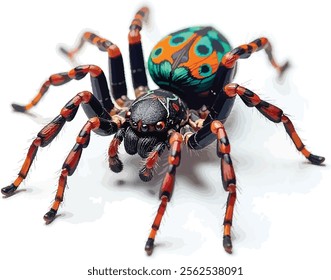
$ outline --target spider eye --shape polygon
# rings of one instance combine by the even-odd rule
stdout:
[[[155,127],[157,131],[162,131],[165,127],[165,122],[161,121],[157,123]]]
[[[129,119],[131,116],[131,112],[129,111],[127,111],[125,117],[125,118]]]
[[[141,126],[141,131],[144,132],[148,131],[148,125],[144,124]]]
[[[133,128],[137,128],[137,123],[136,122],[132,122],[131,125]]]

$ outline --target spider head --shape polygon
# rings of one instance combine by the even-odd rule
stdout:
[[[158,98],[144,99],[133,104],[128,112],[127,111],[126,117],[129,122],[132,129],[137,132],[143,134],[156,133],[161,134],[166,132],[168,125],[167,114],[166,110]]]
[[[159,90],[149,91],[134,101],[126,115],[126,120],[131,125],[127,128],[124,143],[126,150],[129,154],[133,154],[137,153],[143,158],[147,157],[149,153],[158,143],[167,141],[168,131],[171,129],[179,130],[179,128],[187,122],[188,116],[187,106],[182,102],[178,96],[168,91],[157,89]]]

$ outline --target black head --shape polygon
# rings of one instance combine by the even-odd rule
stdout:
[[[137,153],[143,158],[147,157],[149,152],[159,143],[167,140],[169,130],[173,129],[177,131],[188,121],[188,111],[186,106],[179,97],[172,93],[161,89],[158,89],[153,91],[149,91],[134,101],[126,115],[127,120],[130,125],[127,129],[124,141],[125,148],[128,154],[133,154]]]

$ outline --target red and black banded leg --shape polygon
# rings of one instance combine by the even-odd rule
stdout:
[[[155,237],[159,228],[168,203],[170,200],[173,192],[175,180],[176,168],[179,166],[181,157],[181,145],[183,141],[183,138],[181,134],[177,132],[171,134],[169,142],[170,146],[169,156],[168,158],[169,168],[162,183],[160,191],[160,196],[161,202],[156,216],[152,225],[151,231],[145,246],[145,250],[149,256],[153,253]]]
[[[97,46],[100,51],[108,53],[109,79],[111,91],[113,97],[117,104],[122,107],[124,106],[128,106],[129,102],[130,102],[127,97],[127,88],[124,70],[123,60],[121,52],[118,46],[110,41],[95,34],[90,32],[85,32],[81,38],[77,47],[70,51],[66,50],[62,47],[60,49],[61,52],[65,54],[71,61],[83,46],[85,42],[91,43],[93,45]]]
[[[47,224],[51,223],[55,218],[60,205],[63,200],[65,188],[67,184],[67,177],[73,175],[77,167],[82,154],[82,150],[87,147],[90,141],[90,135],[92,130],[98,130],[102,125],[100,118],[96,117],[89,119],[80,132],[76,140],[76,143],[68,155],[64,162],[59,180],[56,194],[55,199],[50,210],[43,217],[46,223]]]
[[[103,135],[109,135],[115,133],[118,127],[118,124],[112,121],[112,119],[102,107],[93,94],[87,91],[84,91],[79,93],[66,104],[62,109],[59,115],[55,118],[41,130],[33,141],[29,149],[25,160],[16,180],[11,185],[1,189],[2,194],[8,196],[12,195],[26,177],[37,152],[39,147],[44,147],[50,144],[60,131],[65,123],[65,122],[70,121],[74,118],[78,110],[80,103],[87,108],[89,112],[94,112],[94,115],[97,115],[102,118],[101,124],[96,133]]]
[[[227,95],[231,97],[238,95],[248,107],[254,107],[263,115],[268,119],[274,123],[278,123],[282,122],[284,126],[286,131],[290,137],[294,144],[297,150],[301,152],[311,163],[319,165],[324,162],[325,158],[320,156],[317,156],[308,151],[298,135],[290,119],[285,115],[281,109],[267,102],[260,99],[258,95],[248,89],[238,85],[239,84],[232,83],[225,86],[224,90]]]
[[[132,79],[136,97],[138,97],[142,94],[146,92],[148,88],[145,65],[141,41],[141,37],[140,32],[142,28],[143,21],[146,21],[149,13],[149,9],[147,7],[143,7],[136,13],[134,18],[131,24],[129,29],[130,29],[128,37],[129,39],[129,44],[130,60]]]
[[[120,128],[114,136],[110,144],[108,151],[108,157],[109,167],[113,172],[118,173],[122,171],[123,169],[123,164],[121,160],[119,159],[118,154],[118,149],[124,137],[125,133],[125,129],[124,128]]]
[[[232,225],[234,206],[236,199],[236,179],[234,170],[232,162],[230,155],[230,145],[225,129],[223,125],[220,121],[216,120],[211,123],[210,129],[212,133],[216,135],[217,139],[217,154],[221,161],[221,165],[222,183],[225,191],[229,192],[227,202],[225,215],[223,224],[224,226],[223,242],[223,246],[226,252],[232,253],[231,229]]]
[[[107,112],[111,112],[114,107],[114,105],[110,98],[109,91],[106,78],[101,68],[97,66],[93,65],[82,65],[70,70],[71,71],[51,75],[48,80],[44,82],[38,93],[31,102],[24,106],[15,104],[11,104],[15,111],[24,112],[39,104],[38,103],[48,90],[50,86],[59,86],[67,83],[73,80],[79,80],[83,78],[88,74],[90,74],[93,93],[102,105],[107,111]]]
[[[289,64],[288,62],[287,62],[281,66],[275,60],[272,51],[272,47],[268,39],[264,37],[262,37],[253,41],[248,44],[244,44],[232,50],[226,54],[225,54],[223,58],[222,57],[221,65],[223,65],[227,68],[232,68],[236,65],[235,64],[238,59],[242,59],[249,58],[251,55],[253,53],[261,50],[265,50],[266,53],[270,62],[274,68],[278,71],[279,75],[280,75],[288,68]]]
[[[166,144],[164,143],[159,143],[159,144],[155,146],[146,159],[144,166],[140,169],[139,174],[139,176],[141,180],[146,182],[151,180],[153,178],[154,172],[154,168],[157,163],[158,160],[162,154],[165,148],[166,148]]]
[[[209,145],[215,140],[213,135],[210,132],[210,123],[214,120],[219,120],[223,122],[226,120],[229,115],[234,104],[235,98],[232,96],[227,96],[223,91],[223,86],[233,79],[235,73],[236,63],[239,59],[244,59],[250,57],[252,53],[262,50],[265,50],[271,63],[276,69],[280,75],[288,68],[288,62],[281,66],[274,59],[270,42],[266,38],[262,37],[262,38],[257,39],[248,44],[242,45],[232,50],[224,55],[218,67],[211,90],[216,93],[218,93],[213,105],[209,109],[203,125],[193,136],[189,138],[187,144],[192,149],[201,149]]]
[[[63,47],[59,47],[61,48],[59,49],[65,56],[71,60],[75,59],[74,58],[82,48],[85,44],[87,42],[88,42],[96,46],[97,46],[100,51],[106,52],[108,48],[114,44],[110,41],[95,34],[90,32],[84,32],[84,34],[80,37],[79,42],[77,46],[71,50],[68,50]]]
[[[229,75],[231,76],[235,70],[236,66],[236,62],[240,59],[245,59],[250,57],[253,53],[261,50],[265,50],[269,60],[272,65],[278,72],[279,76],[283,75],[284,71],[289,67],[289,63],[285,62],[282,66],[275,61],[273,54],[271,45],[267,38],[262,37],[253,41],[248,44],[244,44],[240,46],[235,48],[223,56],[218,68],[214,81],[213,87],[213,91],[218,92],[222,91],[223,85],[227,83],[231,79]],[[234,71],[228,71],[232,69]],[[217,103],[215,106],[217,107]]]

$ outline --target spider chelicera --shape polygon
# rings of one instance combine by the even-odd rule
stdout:
[[[232,253],[231,230],[234,206],[236,199],[236,178],[230,155],[230,144],[223,124],[229,115],[237,94],[248,107],[254,107],[270,121],[283,124],[295,146],[312,164],[322,164],[324,157],[313,155],[307,150],[296,132],[291,121],[280,108],[260,99],[258,95],[246,88],[232,82],[235,73],[237,60],[247,58],[254,52],[265,50],[272,65],[281,75],[288,66],[288,62],[281,66],[274,60],[270,42],[265,38],[259,38],[248,44],[233,48],[222,34],[212,27],[190,27],[170,34],[156,44],[149,57],[148,64],[149,72],[154,81],[160,88],[155,90],[148,90],[140,33],[143,22],[150,11],[144,6],[136,14],[130,26],[129,37],[129,47],[132,78],[136,99],[131,101],[128,97],[122,57],[119,47],[110,41],[89,32],[85,32],[76,48],[70,51],[61,48],[62,52],[72,60],[86,41],[108,53],[109,65],[109,77],[111,88],[111,97],[106,78],[101,68],[95,65],[83,65],[66,72],[51,75],[31,102],[25,106],[11,104],[16,111],[25,112],[35,106],[45,94],[51,85],[56,86],[62,85],[74,79],[79,80],[90,74],[93,92],[83,91],[74,96],[62,109],[59,115],[42,129],[32,143],[16,180],[9,186],[2,188],[2,193],[6,196],[12,195],[26,177],[39,147],[44,147],[50,144],[65,124],[74,118],[81,104],[88,118],[77,138],[74,146],[63,164],[55,199],[50,210],[43,216],[46,223],[51,223],[55,218],[63,198],[68,176],[73,175],[78,164],[83,150],[89,145],[91,131],[103,136],[114,135],[108,150],[110,170],[120,172],[124,166],[118,156],[119,145],[123,142],[126,152],[131,155],[137,154],[145,160],[139,172],[140,178],[144,181],[152,180],[154,167],[165,148],[169,149],[168,168],[160,189],[160,198],[161,202],[144,249],[150,255],[153,251],[155,238],[168,203],[173,193],[176,170],[180,163],[182,145],[186,144],[191,150],[203,149],[215,140],[217,141],[217,154],[220,159],[223,188],[229,192],[224,219],[223,247],[228,253]]]

